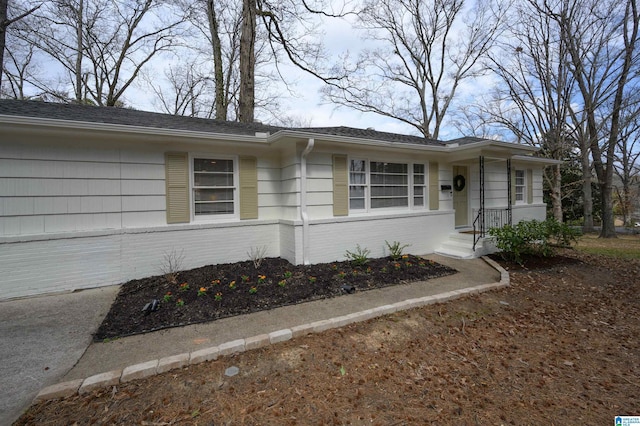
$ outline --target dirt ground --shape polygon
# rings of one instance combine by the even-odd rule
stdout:
[[[511,266],[511,287],[399,313],[209,362],[88,394],[34,405],[16,424],[20,425],[87,425],[91,424],[186,425],[410,425],[419,424],[442,425],[611,425],[616,415],[640,415],[640,262],[567,251],[561,254],[580,261],[542,265],[542,269],[523,269]],[[224,371],[235,365],[240,373],[229,378]]]

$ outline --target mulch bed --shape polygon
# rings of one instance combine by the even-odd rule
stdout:
[[[310,265],[293,265],[282,258],[264,258],[257,269],[251,261],[227,264],[211,265],[180,272],[173,283],[164,275],[129,281],[123,285],[112,307],[94,336],[94,342],[167,328],[211,321],[221,318],[261,311],[283,306],[343,295],[349,291],[363,291],[416,281],[421,281],[456,273],[453,269],[429,260],[409,255],[395,261],[390,258],[371,259],[363,266],[356,266],[349,262],[338,262]],[[158,310],[151,310],[155,299]]]

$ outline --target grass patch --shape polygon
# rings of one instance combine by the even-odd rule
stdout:
[[[625,259],[640,259],[640,235],[618,235],[618,238],[612,239],[606,239],[598,238],[598,234],[593,234],[586,234],[580,238],[575,246],[576,249],[585,253],[601,255]]]

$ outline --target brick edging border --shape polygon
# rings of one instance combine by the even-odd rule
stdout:
[[[346,315],[296,326],[268,333],[223,343],[216,346],[145,362],[129,366],[121,370],[115,370],[94,375],[84,379],[78,379],[53,385],[43,388],[33,400],[33,404],[54,399],[71,397],[77,394],[85,394],[97,389],[148,377],[175,369],[208,361],[215,360],[219,357],[226,356],[259,348],[313,333],[317,333],[355,323],[390,314],[395,312],[448,301],[469,294],[476,294],[491,290],[502,288],[510,285],[510,280],[508,272],[492,259],[484,255],[482,259],[489,265],[500,272],[501,278],[499,282],[486,284],[447,292],[436,295],[415,298]]]

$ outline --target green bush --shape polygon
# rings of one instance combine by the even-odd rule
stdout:
[[[578,228],[570,226],[567,224],[559,222],[554,218],[550,218],[544,222],[547,227],[547,231],[549,238],[554,245],[565,247],[570,247],[572,244],[577,242],[577,240],[582,234],[581,230]]]
[[[536,220],[526,221],[522,221],[514,225],[507,225],[501,228],[491,228],[488,233],[495,237],[496,247],[501,250],[501,254],[503,258],[523,264],[523,256],[528,255],[544,256],[545,257],[553,255],[555,246],[569,246],[580,235],[578,231],[564,224],[558,222],[554,219],[550,219],[542,222]]]

